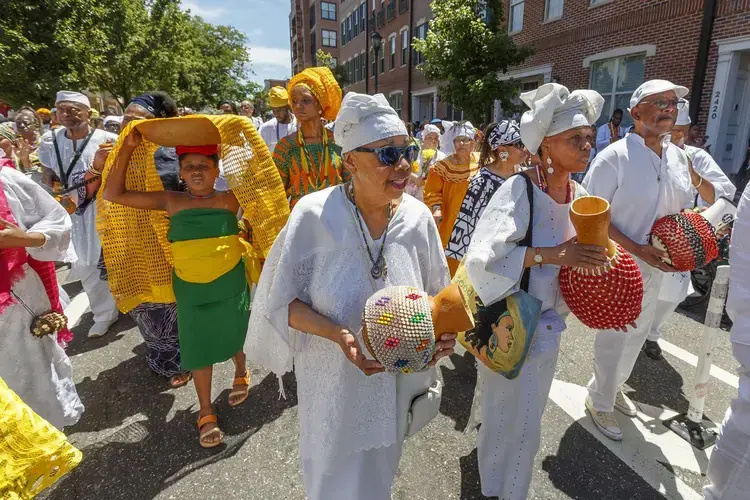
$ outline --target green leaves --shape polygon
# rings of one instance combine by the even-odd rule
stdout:
[[[517,85],[511,80],[500,81],[499,76],[510,68],[520,64],[533,52],[530,47],[518,47],[508,35],[502,17],[503,5],[501,0],[432,0],[431,7],[434,15],[425,40],[413,40],[413,47],[424,55],[425,62],[420,66],[428,81],[438,83],[438,89],[441,99],[452,104],[477,123],[489,121],[489,114],[495,100],[500,100],[504,109],[513,109],[518,107],[513,101],[517,94]],[[480,17],[479,12],[490,12],[486,19]]]
[[[261,89],[247,81],[250,72],[247,39],[243,33],[231,27],[213,25],[181,9],[180,0],[41,0],[36,2],[10,2],[0,18],[0,98],[15,106],[28,102],[38,106],[53,104],[55,93],[61,89],[79,90],[84,89],[107,91],[125,104],[136,95],[151,90],[166,90],[182,105],[198,108],[208,105],[215,106],[219,100],[253,98]]]

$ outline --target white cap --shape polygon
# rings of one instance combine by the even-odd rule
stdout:
[[[106,117],[105,116],[103,123],[105,126],[109,123],[117,123],[121,124],[124,118],[124,116],[120,116],[110,115]]]
[[[426,124],[423,129],[423,133],[422,137],[424,138],[425,137],[429,134],[433,133],[438,134],[438,139],[441,135],[440,129],[435,125],[431,124]]]
[[[72,102],[77,103],[83,105],[90,110],[90,102],[87,96],[81,93],[72,91],[61,90],[57,92],[56,99],[56,105],[61,102]]]
[[[686,96],[689,92],[688,88],[674,84],[666,80],[654,79],[645,82],[636,89],[632,95],[630,101],[630,110],[637,106],[643,99],[649,96],[669,91],[674,91],[678,99]]]
[[[382,93],[371,95],[348,92],[342,101],[340,110],[335,121],[334,132],[335,143],[342,148],[342,153],[346,153],[364,145],[384,139],[396,136],[408,136],[408,132],[400,117],[390,105]]]
[[[674,126],[686,126],[692,124],[691,119],[689,113],[689,101],[681,97],[680,101],[682,104],[682,108],[678,108],[678,115]]]

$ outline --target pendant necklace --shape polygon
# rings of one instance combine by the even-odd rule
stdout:
[[[387,238],[387,234],[392,216],[392,202],[388,203],[387,222],[382,242],[376,259],[374,258],[372,252],[368,243],[361,215],[354,199],[354,192],[353,183],[350,181],[348,189],[348,197],[351,203],[354,204],[356,216],[361,233],[364,240],[368,256],[372,266],[370,271],[372,278],[376,280],[387,278],[387,265],[384,256],[384,250]]]
[[[216,190],[214,189],[210,194],[206,195],[196,195],[192,194],[188,189],[187,193],[188,197],[192,199],[207,199],[212,198],[216,195]]]

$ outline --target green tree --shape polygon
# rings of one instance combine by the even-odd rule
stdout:
[[[426,39],[413,41],[414,48],[424,56],[425,62],[419,66],[429,82],[438,82],[438,92],[441,98],[462,110],[469,118],[478,122],[489,121],[491,108],[495,100],[500,100],[504,109],[516,109],[517,105],[513,101],[518,91],[518,82],[512,80],[500,80],[498,75],[521,63],[534,51],[529,47],[516,45],[508,35],[502,13],[503,9],[503,0],[433,0],[430,5],[434,15]]]
[[[316,53],[316,60],[318,65],[328,67],[332,72],[337,82],[341,88],[349,84],[348,75],[344,66],[334,63],[333,56],[319,48]]]

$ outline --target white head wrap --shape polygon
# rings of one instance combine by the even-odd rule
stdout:
[[[342,153],[346,153],[367,144],[391,137],[402,135],[409,136],[406,128],[396,111],[391,107],[383,94],[377,94],[373,96],[349,92],[343,99],[340,110],[335,121],[334,132],[335,143],[342,148]]]
[[[517,123],[513,120],[506,120],[499,123],[488,135],[487,140],[490,147],[493,151],[500,146],[516,143],[521,140],[520,129]]]
[[[465,136],[470,138],[473,140],[476,134],[476,129],[469,121],[459,122],[444,121],[442,122],[445,132],[445,136],[452,141],[459,137]]]
[[[423,129],[422,136],[423,138],[429,134],[434,133],[438,135],[439,139],[441,135],[440,129],[435,125],[431,124],[426,124]]]
[[[681,97],[680,102],[682,102],[682,108],[678,108],[678,114],[675,125],[678,126],[686,126],[691,124],[691,119],[689,113],[689,101]]]
[[[72,102],[80,104],[84,106],[89,109],[91,108],[89,98],[82,93],[71,91],[62,90],[57,92],[56,99],[56,105],[61,102]]]
[[[520,126],[522,140],[530,152],[536,153],[545,137],[553,136],[574,128],[593,125],[599,117],[603,108],[604,100],[599,93],[593,90],[577,90],[571,93],[566,87],[556,83],[547,83],[535,90],[521,94],[519,98],[531,109],[522,115]]]
[[[103,123],[105,126],[109,123],[116,123],[121,124],[124,118],[124,116],[120,116],[110,115],[106,117],[105,116]]]

